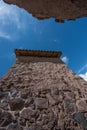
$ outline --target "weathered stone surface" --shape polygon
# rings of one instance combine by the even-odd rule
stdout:
[[[53,106],[54,105],[58,104],[58,100],[56,100],[49,94],[45,95],[47,96],[49,103],[49,104]]]
[[[30,93],[28,89],[26,89],[21,92],[21,97],[25,99],[29,96],[30,96]]]
[[[18,92],[17,90],[18,89],[12,88],[10,92],[11,96],[14,97],[16,96]]]
[[[69,99],[65,99],[64,102],[64,108],[67,114],[68,113],[74,113],[76,110],[75,102],[73,100]]]
[[[48,107],[48,102],[46,98],[36,98],[35,101],[35,105],[37,109],[47,109]]]
[[[8,112],[2,112],[1,110],[0,115],[0,127],[4,127],[11,123],[13,118],[11,114]]]
[[[0,127],[0,130],[6,130],[6,128]]]
[[[34,102],[32,97],[29,97],[26,101],[24,105],[25,107],[29,107],[32,103],[33,105],[33,101]]]
[[[83,112],[85,112],[86,111],[87,113],[87,98],[83,98],[79,100],[77,100],[76,104],[78,111]]]
[[[8,102],[2,101],[0,104],[0,108],[2,108],[4,110],[8,110],[9,109],[8,106]]]
[[[9,110],[9,104],[10,96],[6,93],[2,99],[1,97],[0,108],[2,108],[4,110]]]
[[[33,130],[45,130],[42,128],[43,127],[37,124],[34,124],[28,129]]]
[[[58,95],[59,94],[58,87],[52,87],[51,89],[51,93],[54,97],[54,95]]]
[[[1,94],[0,103],[0,129],[3,130],[86,130],[87,128],[87,82],[85,81],[74,73],[69,69],[67,67],[59,58],[37,57],[30,57],[28,51],[22,51],[22,55],[25,55],[23,56],[18,56],[14,65],[6,75],[1,79],[0,80],[0,85],[2,86],[0,89]],[[43,52],[46,53],[42,55],[44,55],[49,54],[48,52]],[[50,56],[54,54],[55,53],[51,52],[50,53]],[[33,54],[35,55],[39,55],[39,54]],[[41,56],[41,50],[40,52]]]
[[[7,128],[6,130],[23,130],[23,128],[17,123],[13,124],[10,124]]]
[[[0,98],[3,98],[5,94],[4,92],[0,91]]]
[[[84,130],[87,130],[87,120],[84,115],[85,114],[83,114],[79,112],[74,114],[74,119],[82,125]]]
[[[33,117],[34,119],[36,117],[37,113],[37,111],[29,109],[29,108],[25,109],[21,112],[21,118],[23,118],[29,120]]]
[[[18,98],[10,100],[10,107],[12,111],[15,111],[23,109],[24,105],[24,100],[21,98]]]
[[[29,1],[21,0],[20,1],[16,0],[12,1],[14,0],[3,0],[6,2],[10,4],[14,4],[19,6],[20,7],[26,9],[30,14],[31,12],[33,16],[39,19],[46,19],[52,17],[56,18],[55,19],[55,21],[60,22],[62,22],[63,24],[64,20],[73,20],[77,18],[87,16],[87,1],[85,0],[54,0],[56,1],[50,0],[34,0],[30,1],[30,0]]]

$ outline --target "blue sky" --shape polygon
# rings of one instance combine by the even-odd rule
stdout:
[[[12,5],[8,5],[6,4],[1,0],[0,3],[0,77],[2,77],[9,69],[13,64],[15,60],[14,50],[15,48],[22,49],[30,49],[45,50],[58,51],[62,51],[63,55],[62,54],[62,59],[69,65],[67,66],[73,70],[73,71],[87,79],[87,18],[82,18],[78,19],[75,21],[67,21],[64,23],[56,23],[54,19],[52,18],[51,18],[47,20],[37,20],[36,18],[32,17],[32,15],[28,13],[23,9],[21,9],[16,6]]]

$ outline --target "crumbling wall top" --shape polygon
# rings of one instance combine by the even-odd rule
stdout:
[[[62,54],[62,52],[57,51],[59,52],[55,51],[46,51],[32,50],[27,50],[15,49],[15,51],[16,57],[21,56],[27,56],[40,57],[47,57],[54,58],[52,57],[56,58],[60,58],[60,57]]]

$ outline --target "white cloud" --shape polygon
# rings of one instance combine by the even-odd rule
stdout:
[[[25,17],[26,19],[26,11],[25,11],[22,9],[21,9],[14,5],[10,5],[5,3],[1,0],[0,1],[0,37],[3,38],[10,40],[16,40],[20,35],[21,32],[22,34],[27,27]]]
[[[23,22],[21,21],[22,19],[22,15],[19,14],[23,12],[23,9],[19,9],[19,8],[13,5],[9,5],[5,3],[1,0],[0,3],[0,24],[5,25],[9,25],[10,23],[8,22],[10,22],[14,23],[17,27],[18,28],[23,28],[25,26]]]
[[[79,76],[83,78],[83,79],[87,81],[87,72],[84,74],[79,74]]]
[[[65,56],[63,57],[62,58],[61,60],[65,63],[68,64],[69,59]]]
[[[2,38],[9,39],[7,40],[11,39],[11,36],[3,32],[0,32],[0,37]]]
[[[78,72],[79,76],[83,78],[83,79],[87,81],[87,64],[86,64],[80,68]]]
[[[81,73],[83,71],[87,68],[87,64],[86,64],[81,68],[79,69],[78,73]]]

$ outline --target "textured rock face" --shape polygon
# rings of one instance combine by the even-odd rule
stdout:
[[[60,59],[56,58],[42,58],[25,56],[18,56],[14,65],[5,76],[1,79],[0,80],[0,130],[86,130],[87,128],[87,82],[86,82],[81,78],[71,71]]]
[[[24,0],[3,0],[6,2],[10,4],[15,4],[19,6],[20,7],[25,9],[34,16],[39,19],[44,19],[52,17],[54,17],[56,21],[60,22],[64,22],[64,20],[73,20],[79,17],[82,17],[87,16],[87,0],[26,0],[28,1]]]

